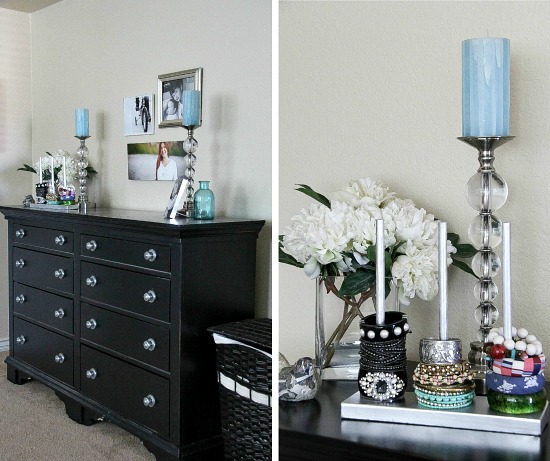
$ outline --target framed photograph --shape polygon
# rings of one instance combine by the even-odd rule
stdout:
[[[127,144],[128,162],[128,178],[131,180],[157,180],[174,181],[184,176],[185,166],[185,161],[184,157],[187,155],[183,149],[183,141],[160,141],[162,142],[139,143]]]
[[[182,94],[184,90],[196,90],[201,91],[201,99],[202,97],[202,67],[189,70],[160,75],[158,77],[158,120],[159,128],[169,127],[182,126]],[[200,122],[199,126],[202,125],[202,108],[201,111]]]
[[[186,192],[188,182],[186,179],[180,178],[175,181],[164,215],[165,218],[174,219],[176,216]]]
[[[154,134],[154,94],[143,94],[145,95],[124,98],[124,136]]]

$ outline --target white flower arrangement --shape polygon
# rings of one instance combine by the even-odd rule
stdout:
[[[397,288],[400,301],[404,304],[409,304],[410,299],[416,296],[424,301],[433,299],[438,291],[437,223],[433,215],[422,208],[417,208],[411,200],[399,198],[384,185],[369,178],[354,180],[337,193],[337,198],[331,201],[306,185],[299,185],[298,190],[318,201],[291,218],[292,224],[286,227],[280,239],[279,261],[303,268],[308,277],[346,275],[346,280],[337,294],[353,304],[351,297],[361,293],[361,300],[373,296],[375,287],[376,219],[383,219],[385,231],[386,275],[386,293],[389,293],[391,279]],[[469,265],[455,258],[470,258],[476,251],[471,245],[459,245],[457,234],[450,234],[447,244],[448,265],[452,263],[472,274]]]
[[[65,150],[61,149],[57,149],[54,153],[46,152],[47,156],[43,157],[40,157],[38,161],[31,165],[26,164],[17,170],[23,171],[27,171],[38,174],[40,170],[40,162],[42,166],[43,180],[46,181],[51,180],[51,170],[52,160],[53,158],[54,174],[54,179],[57,180],[62,173],[63,159],[65,156],[65,166],[66,176],[68,181],[78,181],[79,178],[77,160]],[[87,166],[86,168],[88,176],[89,176],[98,172],[92,166]]]

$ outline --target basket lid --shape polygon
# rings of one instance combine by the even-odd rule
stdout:
[[[267,352],[271,352],[272,344],[272,319],[268,318],[263,318],[259,319],[248,319],[241,321],[233,322],[217,326],[209,327],[208,331],[243,343],[257,348]]]

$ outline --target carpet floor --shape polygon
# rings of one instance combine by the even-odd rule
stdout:
[[[32,460],[45,461],[155,461],[155,457],[144,447],[138,438],[108,422],[98,422],[91,426],[83,426],[72,421],[65,413],[65,407],[52,390],[34,380],[22,385],[16,385],[6,380],[6,367],[4,360],[8,353],[0,353],[0,461]]]

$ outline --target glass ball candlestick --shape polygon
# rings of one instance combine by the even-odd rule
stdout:
[[[76,136],[80,141],[80,145],[77,150],[76,155],[79,183],[79,198],[78,196],[79,211],[84,214],[90,209],[95,208],[95,203],[88,202],[87,185],[87,176],[88,158],[89,151],[85,144],[85,140],[90,136]]]
[[[491,329],[499,317],[498,309],[493,304],[498,294],[498,287],[492,280],[499,272],[501,268],[500,258],[493,250],[500,245],[502,238],[502,222],[493,213],[505,204],[508,194],[508,188],[506,182],[495,170],[493,164],[495,157],[494,152],[496,148],[513,139],[513,136],[473,137],[458,137],[458,139],[476,148],[478,152],[479,168],[467,183],[466,194],[468,203],[479,213],[471,222],[468,229],[468,235],[472,243],[478,252],[472,259],[471,266],[474,273],[479,279],[474,288],[474,296],[478,302],[474,316],[480,327],[477,334],[477,340],[471,343],[471,350],[468,356],[471,363],[476,383],[476,393],[484,396],[487,392],[486,381],[487,372],[485,346],[489,341],[488,336]]]
[[[185,217],[194,217],[194,179],[196,158],[195,153],[198,147],[198,143],[194,137],[194,126],[188,126],[188,138],[183,143],[183,149],[187,154],[184,158],[185,165],[184,178],[187,182],[186,189],[186,197],[181,209],[178,210],[178,214]]]

